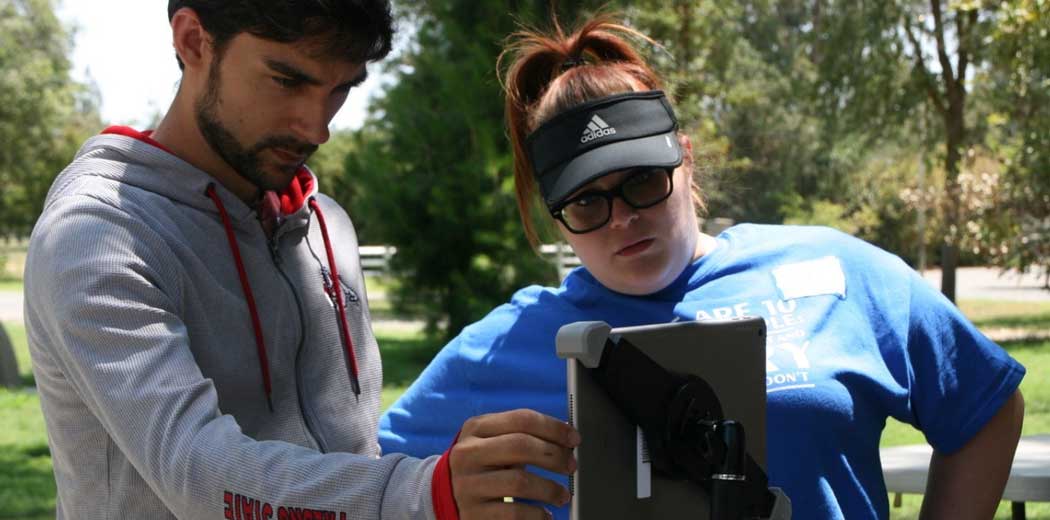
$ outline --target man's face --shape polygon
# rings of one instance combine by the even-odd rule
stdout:
[[[195,103],[195,114],[198,126],[206,142],[238,175],[261,190],[283,190],[308,157],[329,138],[328,124],[344,102],[351,87],[360,83],[365,77],[365,65],[319,56],[308,41],[289,44],[269,41],[242,32],[230,40],[221,53],[213,54],[204,90]]]

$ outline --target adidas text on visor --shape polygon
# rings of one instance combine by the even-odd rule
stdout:
[[[674,113],[662,90],[621,94],[590,101],[557,115],[530,134],[526,140],[526,147],[546,205],[552,210],[583,185],[604,175],[622,170],[641,167],[675,168],[682,163],[683,156],[677,137],[678,124]]]

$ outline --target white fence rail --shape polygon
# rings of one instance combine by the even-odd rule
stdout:
[[[390,259],[397,253],[397,248],[393,246],[379,245],[358,246],[362,270],[366,276],[381,276],[388,273]],[[572,269],[580,265],[580,261],[567,244],[550,244],[541,246],[541,254],[551,260],[558,268],[559,277],[563,278]]]
[[[362,270],[366,276],[379,276],[387,274],[390,260],[398,249],[394,246],[380,245],[367,246],[359,246],[359,253]]]
[[[379,276],[387,274],[390,259],[396,254],[396,247],[383,245],[359,246],[362,269],[366,275]],[[567,243],[541,245],[540,254],[547,258],[557,267],[559,279],[564,279],[568,272],[582,263]],[[735,223],[732,219],[722,218],[713,218],[708,220],[702,220],[701,225],[706,233],[712,235],[717,235]]]

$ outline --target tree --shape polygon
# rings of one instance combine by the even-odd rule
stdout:
[[[896,64],[858,62],[851,52],[870,15],[888,16],[878,12],[862,12],[853,2],[835,6],[831,13],[822,12],[820,3],[755,0],[740,2],[646,1],[630,3],[630,19],[664,45],[665,50],[652,54],[672,83],[679,117],[700,153],[699,163],[712,173],[701,180],[712,214],[741,220],[771,222],[837,223],[860,234],[875,233],[880,216],[865,206],[884,193],[876,187],[858,194],[856,187],[866,185],[858,176],[872,156],[903,119],[899,106],[908,102],[906,95],[894,96],[892,105],[862,114],[843,112],[832,92],[842,88],[842,71],[868,74],[858,95],[896,93],[907,80],[907,70]],[[825,69],[837,72],[834,83]],[[831,207],[838,216],[829,220]],[[861,126],[865,131],[848,131]]]
[[[1002,188],[1006,193],[1002,219],[989,230],[997,242],[992,250],[993,256],[1001,266],[1022,270],[1042,266],[1045,286],[1050,290],[1050,37],[1050,3],[1034,0],[1011,0],[1002,4],[998,21],[991,34],[989,48],[991,67],[981,79],[987,87],[982,94],[989,99],[994,111],[989,117],[1005,165]]]
[[[0,101],[0,179],[0,236],[17,236],[27,234],[42,209],[43,199],[54,177],[69,162],[84,139],[99,128],[101,124],[97,115],[97,95],[91,89],[72,80],[70,76],[70,35],[55,17],[52,0],[0,0]]]
[[[906,115],[914,121],[924,120],[927,113],[908,103],[909,98],[921,99],[936,122],[926,127],[943,145],[944,180],[942,246],[942,292],[953,301],[955,297],[955,276],[962,230],[961,190],[959,176],[964,152],[978,141],[968,86],[974,70],[985,64],[984,40],[994,23],[995,10],[976,1],[910,0],[859,3],[849,6],[828,0],[814,0],[811,7],[819,24],[815,50],[828,64],[821,67],[822,88],[829,100],[829,107],[849,115],[854,121],[868,119],[867,129],[887,122],[878,116],[886,114]],[[911,84],[887,84],[885,80],[897,77],[886,68],[906,66],[911,70]]]
[[[528,22],[546,19],[546,2],[486,2],[454,1],[435,3],[421,0],[401,3],[400,22],[416,30],[410,50],[390,63],[397,81],[373,107],[373,118],[355,138],[355,152],[347,157],[345,186],[353,186],[349,203],[352,212],[363,212],[374,219],[368,230],[399,249],[390,266],[400,280],[393,294],[396,307],[418,312],[427,319],[429,335],[447,339],[506,299],[516,289],[531,282],[555,283],[555,268],[532,251],[524,236],[514,202],[511,153],[503,124],[502,94],[494,66],[505,36],[515,30],[515,15]]]

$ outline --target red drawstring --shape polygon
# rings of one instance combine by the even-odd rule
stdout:
[[[358,367],[346,318],[345,307],[341,284],[325,220],[319,205],[314,197],[310,197],[309,202],[310,207],[317,215],[325,247],[328,262],[331,272],[333,296],[336,302],[340,323],[340,332],[349,362],[348,370],[352,388],[356,396],[359,396],[361,391],[358,376]]]
[[[249,308],[256,341],[257,353],[259,359],[265,393],[270,412],[273,412],[272,392],[268,361],[261,323],[255,301],[235,236],[230,219],[222,203],[215,190],[214,183],[209,183],[205,193],[212,199],[220,214],[237,268],[242,288]]]

